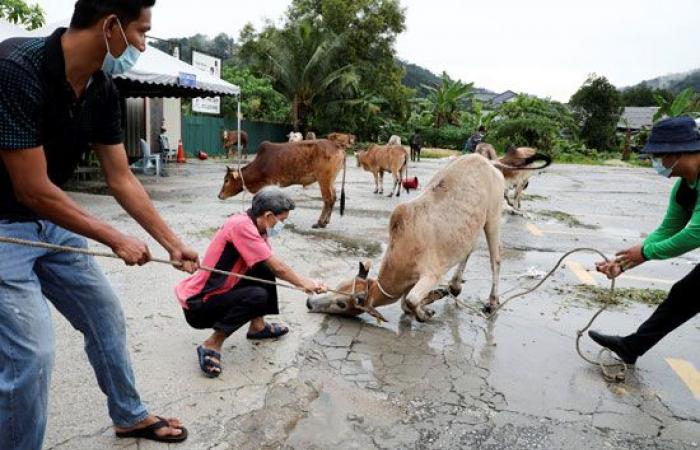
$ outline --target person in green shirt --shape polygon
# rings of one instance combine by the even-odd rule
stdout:
[[[662,177],[680,177],[672,191],[666,216],[661,224],[643,243],[617,253],[615,261],[596,263],[597,270],[613,278],[650,260],[662,260],[677,257],[700,247],[700,203],[698,199],[700,163],[700,133],[694,119],[685,116],[662,120],[654,126],[648,142],[641,152],[651,155],[654,168]],[[611,350],[627,364],[634,364],[636,360],[668,334],[700,312],[700,266],[696,266],[688,275],[673,286],[668,296],[645,322],[633,333],[624,337],[604,334],[591,330],[588,335],[600,345]]]

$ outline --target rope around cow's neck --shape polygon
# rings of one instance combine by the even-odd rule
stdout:
[[[581,351],[580,340],[583,335],[592,325],[599,315],[603,313],[611,303],[607,302],[596,312],[584,328],[577,330],[576,351],[581,358],[590,364],[599,366],[606,380],[613,382],[624,382],[628,366],[624,362],[608,363],[602,362],[601,357],[605,352],[610,353],[608,349],[603,348],[595,359],[589,358]],[[114,253],[97,251],[88,249],[57,245],[41,242],[0,236],[0,242],[4,243],[34,247],[48,249],[53,251],[84,254],[92,256],[118,259],[122,259]],[[480,314],[490,320],[508,303],[517,298],[522,297],[534,291],[543,285],[545,281],[551,277],[567,257],[578,252],[594,252],[608,261],[607,257],[600,251],[590,248],[578,248],[568,252],[560,258],[554,267],[536,285],[506,299],[488,315],[479,311]],[[200,266],[199,270],[228,276],[232,276],[242,279],[302,292],[306,292],[304,289],[291,285],[213,268]],[[180,267],[183,263],[163,259],[153,258],[150,261],[175,267]],[[327,288],[328,292],[353,298],[357,295],[355,291],[355,283],[351,294]],[[373,308],[367,308],[364,310],[379,320],[387,320]],[[615,280],[612,278],[610,290],[611,298],[615,291]],[[474,309],[457,300],[458,304]],[[618,368],[616,372],[611,371],[614,366]]]

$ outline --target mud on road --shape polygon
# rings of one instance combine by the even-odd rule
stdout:
[[[154,413],[180,416],[190,429],[190,439],[178,449],[443,449],[466,448],[501,449],[688,449],[700,446],[700,401],[666,359],[682,359],[699,369],[700,321],[694,318],[638,361],[624,385],[605,384],[597,369],[580,360],[574,350],[575,333],[590,317],[597,305],[577,291],[583,280],[572,267],[590,268],[596,257],[579,254],[539,291],[507,306],[492,323],[448,298],[435,304],[436,314],[432,322],[420,324],[404,317],[398,304],[381,310],[390,322],[380,325],[369,317],[347,318],[306,313],[303,294],[281,290],[281,315],[270,319],[287,323],[293,332],[276,342],[250,343],[241,331],[233,335],[224,348],[222,377],[212,380],[203,377],[197,365],[195,348],[209,333],[188,328],[173,295],[174,284],[185,276],[167,267],[126,268],[117,261],[99,261],[122,300],[127,319],[132,360],[141,394]],[[522,215],[503,214],[503,253],[502,290],[533,284],[533,277],[549,269],[566,250],[586,244],[610,254],[643,238],[663,216],[670,184],[642,169],[598,168],[556,165],[531,180]],[[299,271],[333,285],[355,274],[359,260],[372,259],[377,268],[387,239],[388,218],[395,205],[418,194],[389,199],[372,194],[372,176],[348,164],[347,213],[341,219],[336,208],[327,230],[310,230],[321,206],[318,188],[289,188],[299,207],[291,215],[292,224],[273,244],[274,251]],[[104,401],[83,352],[80,336],[56,314],[57,355],[51,393],[46,449],[139,449],[166,448],[160,444],[114,439]],[[192,246],[203,253],[211,235],[228,215],[242,210],[251,197],[220,202],[216,197],[224,174],[223,164],[188,164],[186,168],[171,169],[170,178],[143,180],[164,216]],[[619,281],[624,288],[667,290],[699,261],[697,252],[674,261],[651,263]],[[487,298],[490,285],[487,253],[483,240],[467,267],[461,301],[476,307]],[[631,332],[652,311],[653,305],[630,301],[617,306],[600,318],[597,329],[620,333]],[[76,192],[74,199],[125,231],[143,238],[144,234],[110,197]],[[425,160],[409,168],[424,183],[447,161]],[[606,287],[605,280],[585,271],[598,287]],[[595,345],[586,340],[585,351],[597,352]],[[162,255],[154,241],[148,240],[154,254]]]

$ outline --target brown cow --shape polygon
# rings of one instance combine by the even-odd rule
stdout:
[[[238,133],[236,130],[223,130],[223,145],[227,152],[228,157],[233,157],[231,156],[237,155]],[[247,131],[241,130],[240,135],[240,139],[242,154],[244,159],[247,159],[247,154],[248,136]]]
[[[345,153],[329,140],[317,140],[292,143],[271,143],[266,141],[260,144],[256,158],[238,171],[227,167],[224,183],[218,197],[222,200],[236,195],[244,190],[255,193],[264,187],[270,185],[285,187],[293,185],[301,185],[305,187],[314,183],[319,183],[324,205],[322,212],[314,228],[325,228],[329,222],[336,199],[335,181],[341,169],[345,172]],[[344,188],[344,175],[340,203],[340,215],[344,214],[345,193]]]
[[[529,183],[529,179],[533,170],[543,169],[551,164],[551,157],[536,152],[536,150],[528,147],[522,147],[516,148],[512,147],[507,150],[506,155],[495,162],[495,166],[501,170],[504,176],[506,187],[504,195],[506,201],[513,209],[518,210],[520,209],[522,195]],[[535,167],[533,163],[539,161],[545,161],[544,165]],[[509,191],[514,190],[512,201],[509,196]]]
[[[393,145],[381,146],[374,144],[368,149],[355,153],[358,166],[369,172],[374,176],[375,186],[374,193],[383,194],[383,180],[384,172],[391,172],[394,183],[389,197],[392,197],[396,190],[396,195],[400,197],[402,173],[405,176],[409,157],[405,149],[401,146]]]
[[[481,156],[469,155],[456,159],[438,172],[419,196],[408,202],[398,205],[393,211],[389,226],[389,243],[376,279],[368,279],[369,266],[361,263],[359,274],[338,286],[335,290],[352,295],[334,294],[308,298],[307,306],[310,311],[351,315],[367,312],[381,319],[375,308],[393,303],[401,299],[403,311],[421,321],[429,319],[435,313],[426,306],[446,295],[448,290],[436,288],[449,270],[457,266],[449,283],[449,292],[456,296],[462,291],[462,275],[468,260],[476,245],[481,231],[485,232],[490,255],[492,282],[488,310],[498,304],[500,260],[500,231],[504,186],[503,175]]]
[[[355,135],[349,134],[339,133],[331,133],[327,136],[328,140],[329,140],[336,144],[336,146],[345,150],[353,146],[355,143],[356,138]]]
[[[483,156],[489,160],[494,160],[498,159],[497,153],[493,145],[486,143],[479,143],[476,147],[474,153],[479,154]]]

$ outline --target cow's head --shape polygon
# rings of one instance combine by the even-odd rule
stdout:
[[[228,138],[228,130],[224,129],[222,132],[222,136],[223,140],[227,140]]]
[[[361,162],[362,156],[367,152],[363,150],[364,151],[359,151],[354,152],[354,155],[356,159],[357,163],[357,167],[361,167]]]
[[[337,314],[351,316],[355,316],[365,312],[382,321],[387,321],[371,304],[370,292],[374,289],[376,283],[376,279],[369,279],[368,275],[372,265],[371,261],[367,261],[359,263],[359,271],[355,277],[339,284],[334,290],[341,293],[331,293],[319,296],[314,296],[308,297],[306,304],[309,311],[316,313]]]
[[[227,166],[227,171],[225,176],[223,185],[218,196],[219,200],[224,200],[228,198],[236,195],[243,190],[243,181],[240,172],[236,169],[232,169]]]

